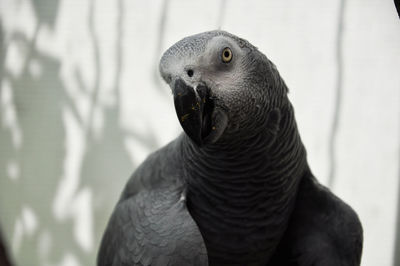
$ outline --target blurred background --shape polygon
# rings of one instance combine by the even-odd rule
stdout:
[[[112,0],[0,0],[0,227],[9,252],[16,265],[73,266],[94,265],[100,239],[113,207],[129,176],[148,154],[176,137],[181,130],[175,114],[170,92],[158,75],[158,61],[164,50],[183,37],[204,31],[221,28],[249,40],[274,62],[289,87],[301,135],[308,151],[309,162],[315,175],[357,211],[363,224],[365,241],[362,266],[400,265],[399,172],[400,150],[400,22],[392,0],[370,0],[299,1],[291,0],[218,0],[199,1],[189,0]]]

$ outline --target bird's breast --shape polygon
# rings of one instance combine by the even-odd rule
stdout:
[[[267,262],[274,250],[287,226],[287,222],[293,207],[293,195],[297,193],[284,193],[289,185],[285,182],[272,186],[265,183],[235,184],[222,184],[211,186],[203,182],[200,189],[193,191],[189,188],[187,202],[189,211],[198,226],[206,244],[210,265],[246,265],[253,260],[257,264],[261,262]],[[292,184],[294,190],[296,185]]]

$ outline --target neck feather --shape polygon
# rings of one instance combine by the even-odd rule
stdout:
[[[250,191],[264,191],[267,197],[269,192],[275,192],[276,186],[287,186],[294,182],[307,169],[306,154],[297,129],[292,108],[290,106],[282,111],[277,130],[272,130],[267,118],[262,130],[246,138],[242,136],[238,138],[231,137],[221,142],[203,147],[199,147],[190,140],[186,135],[182,138],[183,148],[182,152],[185,164],[187,182],[189,191],[193,190],[200,195],[204,190],[199,190],[198,186],[204,187],[217,198],[223,198],[233,193],[239,193],[245,196],[249,187],[255,187]],[[216,193],[220,188],[222,193]],[[231,202],[235,202],[234,198]]]
[[[262,130],[247,138],[243,137],[236,140],[231,137],[215,144],[200,148],[193,143],[186,135],[182,139],[182,154],[186,173],[188,208],[203,234],[210,256],[222,256],[227,252],[242,252],[253,253],[258,251],[263,253],[275,247],[267,244],[256,245],[259,250],[248,251],[240,245],[229,243],[229,237],[233,238],[247,235],[254,231],[259,231],[254,242],[266,243],[265,238],[280,237],[286,227],[288,218],[292,210],[298,184],[302,176],[308,168],[305,151],[298,132],[292,108],[290,106],[282,111],[276,130],[271,130],[271,125],[266,121]],[[243,241],[243,245],[251,249],[248,242]],[[220,241],[222,235],[225,241]]]

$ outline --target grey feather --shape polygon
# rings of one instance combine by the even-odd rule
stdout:
[[[187,37],[178,42],[166,51],[160,61],[160,71],[163,78],[171,86],[178,118],[185,132],[170,144],[151,155],[136,171],[129,181],[113,213],[103,238],[98,258],[98,265],[318,265],[359,265],[362,247],[362,228],[356,213],[347,205],[316,181],[311,172],[306,159],[306,152],[297,129],[293,108],[287,96],[288,89],[273,63],[255,47],[245,40],[223,31],[213,31]]]
[[[181,198],[184,189],[181,180],[179,168],[172,167],[179,159],[171,152],[175,149],[176,141],[152,155],[142,164],[129,181],[115,209],[104,234],[98,256],[98,265],[150,265],[154,266],[173,265],[208,265],[206,249],[203,240],[195,223],[188,213],[185,203]]]

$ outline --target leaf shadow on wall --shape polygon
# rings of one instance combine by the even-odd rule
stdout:
[[[45,263],[58,264],[70,257],[81,265],[93,265],[96,255],[99,242],[107,221],[128,177],[134,168],[124,142],[127,137],[139,139],[150,150],[157,146],[156,137],[151,132],[141,135],[122,128],[120,123],[119,94],[122,63],[122,46],[123,0],[118,1],[118,8],[120,20],[117,24],[119,34],[116,41],[116,72],[113,92],[117,104],[110,106],[102,106],[97,100],[101,75],[100,54],[93,26],[94,1],[92,3],[88,22],[95,52],[95,88],[80,88],[93,94],[89,109],[101,108],[103,114],[104,124],[98,138],[93,137],[93,121],[84,121],[59,75],[62,64],[59,59],[41,52],[36,46],[36,41],[40,28],[45,25],[52,29],[56,20],[59,1],[33,0],[33,5],[38,22],[34,37],[30,38],[21,32],[13,32],[7,43],[2,39],[1,46],[2,56],[7,54],[10,43],[18,46],[27,55],[21,71],[17,76],[5,68],[5,56],[1,57],[0,79],[11,87],[11,104],[15,111],[15,120],[21,134],[21,141],[15,140],[17,133],[2,121],[0,128],[0,176],[5,177],[0,180],[0,218],[5,230],[5,236],[12,247],[12,254],[20,265],[41,265]],[[63,178],[68,170],[65,162],[68,155],[67,136],[68,131],[64,118],[66,109],[73,114],[73,118],[79,126],[79,130],[85,134],[85,147],[79,169],[77,184],[70,199],[74,201],[83,190],[90,191],[91,200],[89,220],[94,239],[88,250],[84,249],[77,239],[78,213],[68,213],[63,217],[57,217],[54,208],[54,201],[63,190]],[[10,168],[17,169],[16,178],[10,178]],[[40,66],[41,71],[34,73],[35,66]],[[80,77],[75,75],[78,85]]]

